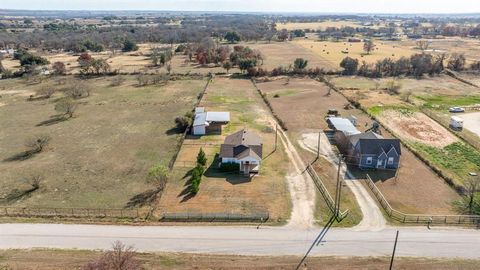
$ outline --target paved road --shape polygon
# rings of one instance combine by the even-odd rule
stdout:
[[[114,241],[119,240],[126,244],[133,245],[138,251],[161,252],[175,252],[250,255],[304,255],[321,229],[296,229],[284,227],[268,227],[257,229],[253,227],[228,227],[204,226],[200,227],[170,226],[138,226],[51,224],[0,224],[0,249],[17,248],[31,248],[40,247],[49,248],[108,249]],[[468,258],[480,258],[480,232],[476,230],[411,228],[401,228],[397,250],[398,256]],[[311,256],[333,255],[344,256],[387,256],[391,254],[396,229],[388,228],[377,232],[367,231],[356,231],[349,229],[331,229],[327,234],[323,242],[312,250]]]

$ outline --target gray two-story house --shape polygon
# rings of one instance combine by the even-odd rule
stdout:
[[[386,139],[381,136],[380,135],[370,131],[370,132],[348,136],[349,141],[348,158],[350,162],[354,162],[361,169],[398,169],[400,164],[401,150],[400,139]]]

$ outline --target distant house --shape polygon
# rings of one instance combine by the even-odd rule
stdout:
[[[4,57],[13,57],[13,56],[15,52],[15,50],[13,49],[3,49],[1,50],[0,51],[0,55]]]
[[[400,164],[401,151],[400,140],[398,139],[386,139],[370,130],[369,132],[352,135],[348,136],[349,145],[347,151],[347,159],[357,165],[361,169],[398,169]]]
[[[222,130],[222,126],[230,122],[230,112],[205,112],[205,109],[202,107],[197,107],[195,110],[195,116],[193,124],[192,134],[199,136],[204,135],[210,132],[220,132],[220,134]]]
[[[261,137],[244,129],[237,132],[226,137],[224,144],[221,145],[220,153],[221,163],[234,163],[239,164],[239,171],[245,174],[258,173],[262,159],[263,145]]]

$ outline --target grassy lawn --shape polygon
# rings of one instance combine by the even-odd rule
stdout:
[[[49,124],[39,124],[57,114],[54,108],[56,101],[64,95],[59,92],[49,99],[27,101],[28,96],[34,94],[35,90],[47,86],[59,89],[67,85],[57,85],[54,80],[47,80],[39,84],[30,84],[20,79],[4,80],[0,81],[0,94],[4,105],[0,107],[0,170],[2,174],[0,181],[0,197],[5,198],[16,189],[26,189],[30,187],[24,179],[38,173],[43,178],[39,189],[27,196],[13,200],[1,201],[2,205],[25,207],[60,207],[123,208],[133,196],[154,188],[146,180],[146,173],[153,164],[161,162],[168,163],[177,151],[177,143],[180,135],[174,128],[173,118],[191,110],[206,82],[202,80],[185,80],[169,81],[165,86],[154,86],[138,87],[134,76],[125,76],[125,82],[119,86],[111,86],[111,77],[89,79],[84,83],[92,88],[91,96],[77,100],[79,104],[74,117],[66,121]],[[8,158],[25,150],[24,141],[37,134],[45,134],[51,137],[50,143],[44,151],[26,160],[7,161]],[[69,75],[66,80],[74,80]]]
[[[480,96],[476,95],[470,96],[455,96],[457,97],[445,96],[436,95],[434,96],[418,96],[417,98],[425,102],[424,105],[425,107],[430,109],[447,110],[451,107],[458,106],[466,106],[471,105],[480,104]]]
[[[216,77],[211,83],[200,105],[205,107],[207,111],[230,111],[231,122],[223,128],[222,134],[210,134],[202,137],[188,136],[182,147],[166,190],[159,203],[158,214],[162,212],[183,213],[187,212],[196,213],[236,213],[249,214],[268,211],[274,223],[283,223],[288,219],[291,208],[288,189],[285,177],[290,168],[289,160],[280,143],[274,153],[275,132],[268,122],[268,112],[258,94],[249,80],[231,79]],[[225,137],[245,127],[263,138],[263,159],[259,175],[251,178],[232,173],[221,173],[218,168],[218,162],[215,158]],[[208,161],[207,169],[202,179],[199,193],[192,197],[188,190],[190,176],[189,172],[195,165],[196,155],[201,147],[205,150]]]

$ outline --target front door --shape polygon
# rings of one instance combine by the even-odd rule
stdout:
[[[377,168],[382,167],[383,167],[383,160],[382,159],[378,159],[377,162]]]

